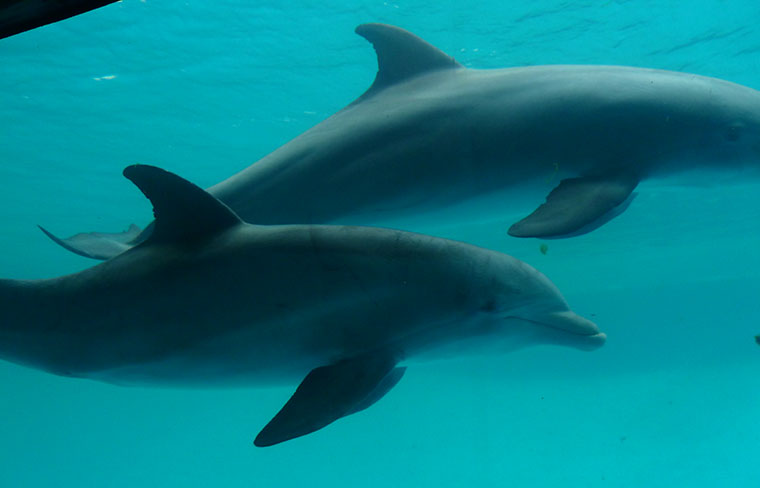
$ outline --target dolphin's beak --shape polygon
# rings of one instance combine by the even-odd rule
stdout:
[[[556,341],[584,350],[593,350],[603,346],[606,340],[606,335],[600,331],[596,324],[568,310],[569,311],[554,312],[541,317],[537,317],[535,322],[548,327],[566,332]]]
[[[606,340],[606,334],[600,332],[600,333],[592,335],[584,336],[576,336],[575,340],[572,342],[575,347],[579,349],[589,351],[597,349],[605,344]]]

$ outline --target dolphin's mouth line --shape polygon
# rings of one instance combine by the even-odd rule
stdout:
[[[602,345],[606,342],[607,338],[606,334],[600,331],[596,325],[592,323],[588,323],[593,327],[580,327],[576,328],[570,327],[564,327],[543,322],[527,320],[528,322],[542,326],[551,329],[564,332],[570,334],[570,337],[576,337],[583,342],[582,349],[592,350]]]
[[[591,334],[578,334],[572,333],[576,335],[592,340],[602,340],[606,341],[607,337],[606,333],[601,332],[597,332],[599,333]]]
[[[592,329],[583,329],[583,330],[566,327],[562,327],[544,322],[537,321],[514,316],[510,316],[506,318],[522,320],[530,323],[565,332],[575,335],[591,338],[595,338],[606,337],[606,334],[602,333],[598,328]]]
[[[530,321],[530,322],[550,328],[557,330],[559,330],[570,333],[574,335],[589,337],[593,337],[605,335],[599,331],[592,332],[580,331],[562,327],[557,326],[541,322],[536,322]]]

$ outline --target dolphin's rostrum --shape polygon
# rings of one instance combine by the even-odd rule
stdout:
[[[414,360],[471,352],[502,352],[536,344],[560,344],[589,350],[603,345],[605,337],[593,323],[573,313],[555,286],[537,270],[510,256],[458,242],[408,232],[368,227],[294,225],[266,226],[245,224],[224,203],[180,177],[151,166],[135,165],[123,171],[154,204],[155,230],[144,242],[110,260],[76,274],[37,281],[0,280],[0,358],[57,374],[125,384],[246,385],[302,380],[292,397],[254,441],[259,446],[271,445],[318,430],[337,419],[365,409],[380,399],[402,378],[406,364]]]

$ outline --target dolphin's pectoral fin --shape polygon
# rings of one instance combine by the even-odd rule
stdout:
[[[346,415],[352,415],[368,408],[385,396],[402,378],[406,371],[406,367],[395,367],[384,377],[371,393],[360,402],[355,405]]]
[[[546,201],[527,217],[512,225],[509,230],[509,234],[516,237],[532,237],[553,238],[568,237],[589,232],[610,220],[626,209],[635,195],[632,193],[638,183],[638,178],[628,175],[617,175],[600,177],[584,177],[565,179],[547,196]]]
[[[444,69],[463,68],[460,64],[452,57],[415,35],[398,27],[375,23],[358,25],[355,32],[373,44],[378,58],[378,72],[372,86],[359,99],[365,98],[391,85],[407,80],[424,73]]]
[[[132,223],[126,231],[119,233],[100,233],[96,232],[86,233],[80,233],[67,238],[59,238],[41,226],[38,226],[48,237],[61,246],[68,250],[85,257],[94,259],[103,260],[109,259],[129,249],[139,241],[138,237],[141,233],[141,229]]]
[[[201,188],[174,174],[159,168],[147,165],[131,165],[123,171],[124,176],[134,183],[152,203],[155,219],[152,232],[143,244],[149,245],[153,243],[174,243],[189,242],[216,234],[241,223],[240,218],[226,205]]]
[[[317,368],[311,371],[301,383],[288,401],[276,415],[262,430],[255,439],[254,444],[259,447],[271,446],[318,430],[341,418],[360,411],[372,405],[386,394],[402,378],[405,368],[395,368],[395,359],[386,354],[374,354],[343,360],[334,364]]]

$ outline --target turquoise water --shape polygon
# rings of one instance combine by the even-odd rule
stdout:
[[[502,357],[465,359],[415,366],[386,398],[365,412],[341,420],[319,432],[266,450],[252,447],[252,439],[294,389],[178,390],[127,388],[54,376],[0,362],[0,487],[85,486],[461,486],[715,486],[756,486],[760,480],[760,427],[756,415],[760,400],[760,350],[752,337],[760,332],[760,184],[752,182],[685,186],[659,181],[644,183],[634,204],[624,215],[594,233],[570,240],[550,241],[546,256],[539,251],[539,241],[508,238],[505,229],[522,215],[487,212],[462,222],[417,222],[417,229],[500,250],[533,264],[554,281],[577,312],[594,319],[610,340],[591,354],[547,345]],[[313,2],[217,1],[126,0],[80,17],[0,41],[0,222],[0,277],[41,278],[77,271],[94,263],[56,248],[34,226],[40,223],[64,235],[84,230],[121,230],[139,216],[141,225],[150,219],[150,206],[121,173],[123,166],[140,162],[164,167],[206,187],[243,168],[349,103],[371,83],[377,67],[371,46],[352,32],[362,22],[386,22],[411,30],[473,68],[562,63],[619,64],[679,70],[728,79],[760,90],[760,4],[748,1],[475,2]]]

